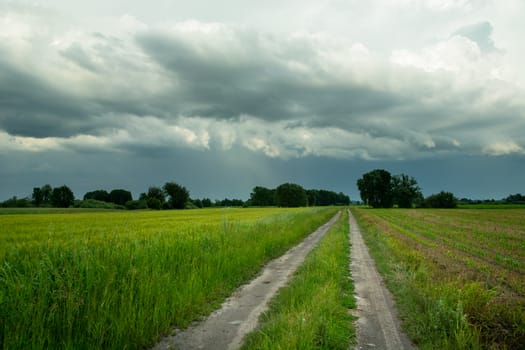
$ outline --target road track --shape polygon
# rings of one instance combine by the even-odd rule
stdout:
[[[363,240],[359,226],[353,214],[349,211],[351,253],[351,261],[350,265],[357,301],[357,342],[356,349],[399,350],[416,348],[402,331],[392,296],[385,286],[383,280],[376,269],[375,262],[371,257]]]
[[[339,218],[341,214],[340,211],[330,220],[308,236],[299,244],[289,250],[282,256],[269,262],[263,269],[259,275],[248,284],[241,287],[223,303],[221,308],[213,312],[207,319],[173,335],[164,338],[152,349],[157,350],[177,349],[184,350],[202,349],[207,350],[238,349],[242,346],[244,336],[256,328],[260,314],[267,310],[269,302],[279,289],[287,283],[295,271],[303,262],[306,256]]]

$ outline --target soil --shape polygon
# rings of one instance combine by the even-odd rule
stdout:
[[[211,349],[215,350],[228,349],[238,349],[242,346],[244,336],[256,328],[260,314],[267,310],[269,302],[279,289],[286,284],[292,275],[302,263],[306,256],[342,214],[338,213],[328,222],[307,237],[298,245],[291,249],[282,256],[269,262],[258,276],[248,284],[241,287],[223,303],[221,308],[213,313],[203,322],[197,323],[184,330],[176,332],[175,335],[164,338],[152,349],[156,350],[177,349]]]
[[[384,349],[389,350],[416,349],[407,336],[402,332],[392,296],[385,286],[384,281],[376,270],[375,262],[371,257],[361,235],[360,229],[353,215],[349,211],[351,252],[351,262],[350,266],[357,300],[357,342],[356,349]]]

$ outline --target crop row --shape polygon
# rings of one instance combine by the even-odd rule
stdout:
[[[409,331],[422,348],[450,348],[503,347],[515,348],[525,344],[525,227],[524,209],[500,210],[396,210],[372,210],[355,208],[354,211],[363,229],[365,237],[393,289],[398,294],[407,320]]]

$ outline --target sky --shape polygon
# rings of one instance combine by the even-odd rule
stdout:
[[[186,186],[193,198],[248,198],[254,186],[274,187],[290,181],[308,188],[320,188],[348,194],[352,200],[360,200],[356,182],[364,173],[378,168],[415,177],[425,196],[446,189],[458,197],[499,199],[513,193],[525,193],[525,40],[525,3],[521,0],[331,0],[264,0],[183,1],[175,0],[8,1],[0,0],[0,200],[31,195],[32,187],[68,185],[79,199],[89,190],[123,188],[135,195],[171,180]]]

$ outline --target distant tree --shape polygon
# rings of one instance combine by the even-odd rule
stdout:
[[[84,195],[83,200],[93,199],[94,200],[106,202],[110,202],[110,194],[105,190],[97,190],[89,192],[88,192]]]
[[[283,207],[296,207],[307,206],[308,202],[307,194],[303,187],[297,184],[289,183],[285,183],[277,187],[275,191],[275,197],[276,205]]]
[[[126,209],[130,210],[134,210],[147,209],[148,207],[147,202],[144,200],[129,200],[131,201],[127,201],[125,204]]]
[[[202,206],[203,208],[207,208],[212,207],[213,203],[212,202],[209,198],[203,198],[201,202],[202,202]]]
[[[504,202],[509,203],[516,204],[520,204],[525,203],[525,196],[518,193],[516,194],[510,195],[503,200]]]
[[[0,204],[1,207],[8,208],[24,208],[31,207],[32,201],[28,198],[18,198],[14,195],[13,197],[1,203]]]
[[[192,201],[194,205],[198,208],[203,208],[202,200],[198,199],[191,199],[191,203]]]
[[[251,206],[276,206],[275,197],[275,190],[266,188],[261,186],[257,186],[253,188],[253,189],[250,195]]]
[[[159,210],[163,208],[163,203],[162,203],[156,198],[152,198],[146,197],[146,199],[142,199],[140,200],[145,200],[148,208],[156,210]]]
[[[318,206],[341,205],[350,205],[350,198],[346,195],[342,193],[337,193],[333,191],[312,189],[306,191],[308,199],[308,206]]]
[[[149,187],[147,194],[148,199],[149,198],[153,198],[157,199],[162,203],[166,202],[165,201],[166,194],[165,193],[160,187],[158,187],[152,186],[154,187]]]
[[[64,185],[53,189],[51,196],[51,202],[54,207],[67,208],[74,204],[74,195],[71,189],[68,186]]]
[[[404,174],[392,176],[391,182],[393,199],[394,204],[396,204],[401,208],[411,208],[420,201],[421,203],[422,194],[420,189],[415,178],[409,176]]]
[[[43,201],[43,194],[41,188],[37,187],[35,187],[34,189],[33,187],[32,200],[34,205],[38,207],[42,205]]]
[[[131,192],[123,189],[113,189],[109,194],[109,202],[114,203],[118,205],[125,205],[126,202],[133,200]]]
[[[441,191],[440,193],[431,195],[426,198],[423,203],[423,206],[427,208],[457,208],[457,200],[453,194],[449,192]]]
[[[316,206],[320,205],[319,202],[319,190],[312,189],[306,191],[308,201],[308,205],[311,206]]]
[[[215,202],[215,206],[232,207],[240,207],[244,206],[244,201],[240,199],[230,199],[226,198],[222,200],[218,200]]]
[[[180,209],[184,209],[186,204],[189,200],[190,196],[189,197],[189,192],[185,187],[173,182],[168,182],[162,187],[167,194],[169,198],[168,203],[168,208]]]
[[[51,199],[53,188],[48,184],[45,185],[41,187],[42,200],[42,204],[45,205],[50,205],[51,203]]]
[[[165,197],[166,197],[166,193],[165,192],[162,188],[152,186],[154,187],[149,187],[148,192],[146,193],[141,193],[139,200],[144,200],[147,204],[148,208],[158,210],[162,208],[166,200]]]
[[[377,169],[364,174],[357,182],[357,185],[362,199],[366,204],[376,208],[390,208],[393,204],[393,198],[391,182],[391,175],[388,171],[381,169]]]

